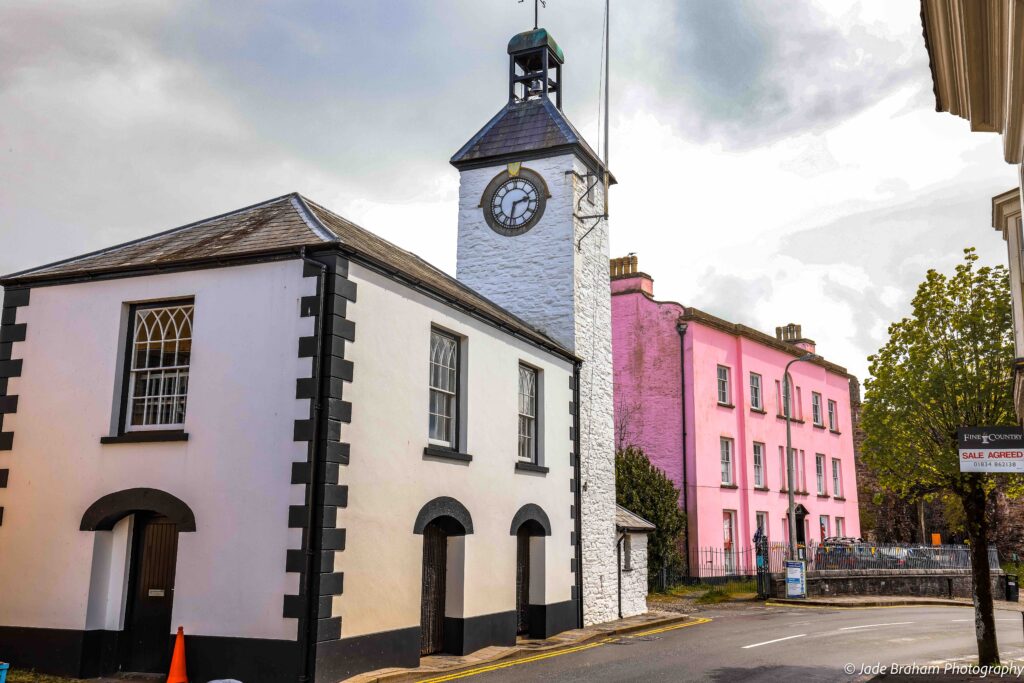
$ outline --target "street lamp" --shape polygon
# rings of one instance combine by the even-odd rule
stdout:
[[[783,382],[784,390],[784,403],[783,408],[786,421],[786,441],[788,509],[789,543],[789,560],[797,560],[796,543],[796,527],[794,490],[795,484],[794,461],[791,443],[791,380],[789,372],[790,366],[797,362],[810,361],[819,357],[813,353],[807,353],[799,357],[792,359],[785,367]]]

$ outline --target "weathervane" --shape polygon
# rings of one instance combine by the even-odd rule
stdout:
[[[534,0],[535,8],[535,24],[534,29],[536,30],[539,26],[539,7],[542,6],[546,8],[546,0]],[[518,0],[521,5],[525,0]]]

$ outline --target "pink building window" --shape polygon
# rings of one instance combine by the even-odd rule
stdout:
[[[766,539],[769,539],[769,526],[768,513],[763,511],[758,511],[756,514],[756,524],[758,529],[760,529]]]
[[[821,496],[827,495],[826,487],[825,454],[816,454],[816,472],[817,494]]]
[[[838,431],[838,416],[837,405],[835,401],[829,399],[828,404],[828,413],[829,429],[832,431]]]
[[[839,537],[845,537],[845,519],[842,517],[836,517],[835,521],[836,529],[836,535]]]
[[[824,426],[822,406],[822,397],[820,393],[812,392],[812,420],[814,425],[820,426]]]
[[[751,372],[750,375],[750,401],[752,410],[764,411],[762,389],[762,376],[759,374]]]
[[[719,404],[726,405],[731,405],[730,394],[731,396],[730,377],[730,370],[727,366],[717,365],[717,399]]]
[[[837,458],[833,458],[832,461],[833,496],[837,498],[842,498],[843,496],[841,466],[841,461]]]
[[[765,444],[754,441],[753,446],[754,487],[759,488],[767,488],[765,473]]]
[[[724,568],[726,574],[735,574],[735,558],[736,546],[735,542],[736,534],[736,512],[731,510],[725,510],[723,513],[723,528]]]
[[[828,515],[821,515],[819,519],[820,532],[820,536],[821,540],[828,538],[830,534],[830,528],[829,519]]]
[[[725,486],[730,486],[734,485],[733,468],[733,443],[732,439],[723,437],[720,439],[721,461],[721,483]]]

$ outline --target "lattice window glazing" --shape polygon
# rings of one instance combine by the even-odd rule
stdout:
[[[135,311],[130,365],[128,417],[126,429],[135,430],[182,427],[185,419],[192,339],[193,304],[175,306],[139,308]]]
[[[433,330],[431,334],[430,355],[429,440],[433,443],[441,444],[456,449],[456,412],[458,396],[458,343],[455,338]]]
[[[537,371],[530,367],[519,365],[518,415],[518,454],[520,458],[535,462],[537,453]]]

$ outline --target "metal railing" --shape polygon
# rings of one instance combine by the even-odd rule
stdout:
[[[863,542],[827,541],[798,546],[799,559],[806,561],[808,571],[838,570],[879,570],[890,571],[934,569],[967,570],[971,568],[969,547],[965,545],[932,546],[903,544],[874,544]],[[701,583],[715,584],[735,580],[747,580],[757,577],[757,555],[754,545],[743,548],[700,548],[691,557],[691,572],[662,571],[653,579],[651,589],[664,591],[674,586]],[[768,543],[766,567],[770,574],[782,575],[788,555],[788,546],[784,543]],[[997,548],[989,547],[989,563],[991,570],[1000,568]]]

